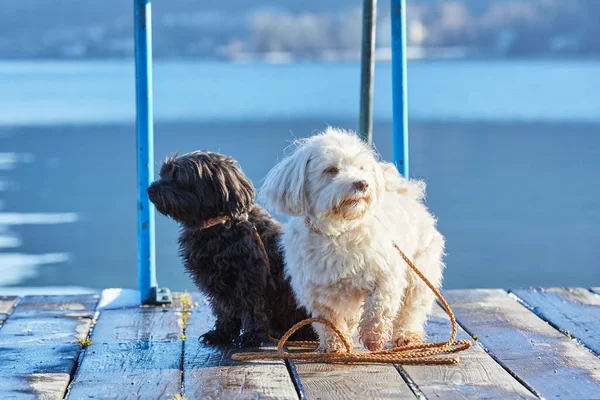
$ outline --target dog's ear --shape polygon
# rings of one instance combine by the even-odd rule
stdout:
[[[305,187],[307,167],[310,160],[310,152],[304,148],[298,148],[294,153],[281,161],[268,173],[262,186],[260,192],[260,199],[268,209],[281,213],[297,216],[306,214],[308,210],[308,200]]]
[[[385,188],[386,191],[391,192],[397,192],[398,194],[410,196],[416,200],[424,200],[426,184],[422,181],[412,180],[408,180],[401,175],[394,164],[387,162],[379,162],[380,166],[383,173]]]
[[[393,163],[385,162],[379,162],[379,165],[382,171],[385,190],[391,192],[397,191],[401,194],[405,187],[405,179],[399,172],[396,167]]]
[[[224,212],[229,215],[238,215],[246,211],[249,211],[254,203],[255,190],[253,185],[236,163],[235,165],[218,172],[224,174],[218,181],[226,187],[221,189],[225,208]]]

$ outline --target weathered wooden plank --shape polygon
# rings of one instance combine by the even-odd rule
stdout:
[[[318,363],[296,362],[296,367],[305,393],[308,399],[414,399],[415,396],[393,365],[387,364],[359,365],[345,365]]]
[[[93,318],[95,313],[95,308],[99,299],[99,295],[68,295],[64,296],[56,295],[50,296],[27,296],[23,297],[14,311],[11,317],[33,317],[37,318],[46,317],[72,317]]]
[[[104,398],[119,399],[134,398],[171,399],[181,391],[181,370],[182,342],[180,338],[181,330],[181,313],[172,309],[157,307],[138,307],[134,308],[102,311],[91,335],[92,344],[87,348],[68,393],[68,397],[73,399],[86,398]]]
[[[536,289],[515,290],[511,291],[524,305],[537,315],[568,336],[575,338],[598,355],[600,354],[600,296],[582,288],[558,288]]]
[[[137,307],[128,309],[106,310],[102,311],[94,328],[91,338],[94,343],[104,343],[111,344],[135,342],[149,341],[156,342],[166,342],[179,341],[182,330],[181,321],[181,314],[172,309],[159,307]]]
[[[456,366],[408,365],[403,367],[411,380],[428,399],[513,399],[536,398],[533,394],[505,370],[475,342],[472,347],[466,351],[459,354],[460,364]],[[451,325],[448,317],[441,307],[435,306],[433,312],[428,321],[426,329],[427,331],[428,341],[435,342],[447,340],[451,332]],[[464,339],[471,338],[459,327],[458,339]]]
[[[3,375],[0,379],[0,391],[3,399],[13,398],[18,399],[60,399],[70,381],[70,374],[59,374],[53,373],[51,374],[31,374],[9,375]]]
[[[450,303],[461,325],[472,335],[476,335],[479,341],[497,361],[507,368],[517,377],[539,395],[548,398],[589,399],[597,398],[600,391],[600,359],[555,329],[524,307],[502,290],[459,290],[445,292],[446,298]]]
[[[361,364],[351,365],[305,362],[295,361],[295,366],[304,392],[308,399],[361,399],[365,398],[374,399],[415,399],[415,394],[402,377],[397,369],[391,364]]]
[[[13,310],[13,309],[19,301],[19,297],[13,296],[0,296],[0,326],[2,326],[3,322],[7,319],[9,315]]]
[[[243,363],[231,361],[231,355],[241,350],[231,347],[216,347],[206,346],[199,341],[199,336],[213,328],[214,319],[208,307],[199,295],[193,294],[198,305],[191,313],[187,322],[184,352],[184,382],[185,396],[190,399],[217,399],[240,398],[281,399],[297,399],[298,395],[284,361]]]
[[[63,397],[81,350],[81,345],[76,343],[77,340],[86,338],[92,323],[92,318],[78,316],[78,314],[92,315],[98,297],[94,295],[87,296],[27,296],[22,299],[0,330],[0,376],[2,376],[0,387],[0,398],[29,397],[44,398],[59,398]]]

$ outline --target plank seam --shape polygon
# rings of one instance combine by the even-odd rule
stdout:
[[[181,335],[182,340],[180,340],[181,344],[181,351],[180,374],[180,392],[181,396],[184,396],[185,390],[185,382],[184,375],[185,371],[184,367],[185,355],[185,343],[187,339],[186,333],[187,329],[187,324],[192,317],[193,319],[193,313],[189,312],[187,317],[186,324],[183,323],[183,308],[181,312],[182,332],[182,337]]]
[[[85,356],[87,352],[87,347],[81,349],[75,362],[72,370],[69,377],[69,381],[64,392],[63,397],[65,399],[69,397],[70,391],[82,361]],[[91,321],[90,329],[88,330],[86,338],[90,339],[94,328],[97,323],[99,317],[100,311],[95,311],[94,315]],[[94,311],[98,304],[100,298],[99,297],[94,307]]]
[[[508,294],[520,304],[539,318],[545,322],[565,336],[586,350],[587,350],[596,356],[600,358],[600,353],[599,353],[588,347],[577,337],[570,332],[565,330],[558,325],[554,323],[542,312],[537,308],[529,304],[510,289],[509,288]]]
[[[459,326],[470,336],[471,336],[475,343],[481,347],[495,362],[515,379],[529,391],[535,396],[541,399],[543,396],[539,393],[530,385],[507,366],[489,349],[481,342],[475,338],[476,335],[464,324],[460,320],[456,315],[456,320]],[[440,306],[444,306],[440,304]],[[449,305],[452,306],[452,304]]]
[[[406,371],[402,366],[398,364],[394,364],[394,366],[401,377],[411,390],[417,399],[426,400],[427,398],[420,389],[419,387],[412,379]]]
[[[287,359],[285,360],[285,364],[299,399],[302,400],[306,399],[305,392],[295,365],[295,361]],[[286,350],[287,352],[287,347]]]
[[[176,395],[182,395],[179,391],[181,386],[179,363],[181,358],[179,337],[181,330],[179,323],[179,315],[165,307],[129,307],[115,309],[101,310],[91,335],[94,345],[87,349],[69,392],[69,399],[89,397],[90,393],[95,398],[115,397],[114,387],[121,390],[116,396],[120,398],[127,397],[127,393],[134,397],[147,398],[172,398]]]

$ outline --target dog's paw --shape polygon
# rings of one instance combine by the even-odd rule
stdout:
[[[222,345],[231,344],[233,338],[231,334],[227,332],[221,332],[216,330],[212,330],[207,332],[200,337],[201,341],[206,345],[211,345],[209,346],[218,345]]]
[[[380,332],[364,331],[360,331],[360,341],[367,350],[372,351],[378,351],[384,348],[387,342],[387,337]]]
[[[383,339],[378,339],[380,340],[369,340],[363,341],[363,343],[364,347],[368,349],[370,351],[377,351],[381,350],[385,347],[386,343],[387,342]]]
[[[321,353],[345,353],[346,349],[344,345],[341,341],[337,340],[328,340],[327,342],[323,343],[320,344],[316,350],[316,352]]]
[[[390,338],[390,336],[380,329],[369,330],[359,329],[359,338],[364,347],[370,351],[377,351],[381,350],[385,347],[387,343]]]
[[[236,345],[243,348],[250,347],[258,347],[262,344],[263,340],[263,335],[255,332],[248,332],[243,334],[235,341]]]
[[[423,343],[425,339],[425,333],[423,332],[409,331],[405,331],[400,334],[396,336],[392,339],[392,345],[395,347],[414,345]]]

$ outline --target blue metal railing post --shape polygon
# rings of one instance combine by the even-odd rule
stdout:
[[[154,302],[156,295],[157,282],[156,278],[155,233],[154,207],[149,200],[147,190],[154,177],[153,118],[152,77],[152,43],[151,20],[151,0],[134,0],[135,9],[134,13],[136,86],[137,163],[138,189],[138,286],[141,296],[142,303],[146,304]]]
[[[393,121],[392,125],[393,135],[393,160],[401,174],[405,177],[409,178],[409,154],[407,100],[407,72],[406,49],[406,0],[391,0],[391,26],[392,38],[391,42],[392,60],[392,86],[393,108]]]

